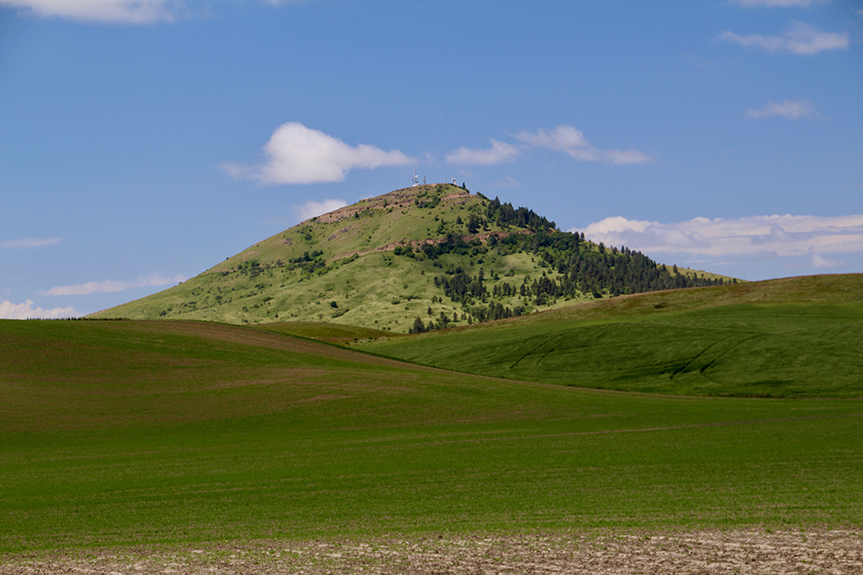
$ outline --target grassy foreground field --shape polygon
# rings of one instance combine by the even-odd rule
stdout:
[[[779,529],[831,526],[859,527],[863,518],[863,410],[859,401],[672,397],[595,391],[459,374],[397,362],[251,328],[180,322],[0,322],[0,348],[6,350],[0,374],[0,552],[135,545],[359,538],[586,530],[606,528],[653,529],[748,527]]]
[[[816,276],[634,295],[547,311],[508,321],[375,342],[362,348],[393,357],[470,373],[564,385],[632,391],[698,395],[719,395],[757,397],[830,397],[863,398],[863,274]]]

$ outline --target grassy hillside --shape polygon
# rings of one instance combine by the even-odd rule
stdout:
[[[417,322],[462,325],[496,315],[525,313],[610,294],[716,280],[687,270],[677,274],[642,256],[582,241],[577,235],[554,231],[552,223],[523,208],[518,210],[451,185],[431,185],[399,190],[313,218],[259,243],[190,280],[162,292],[92,315],[98,318],[158,319],[190,319],[242,324],[270,323],[283,321],[335,323],[405,333]],[[463,292],[455,296],[441,285],[441,278],[458,283]]]
[[[189,322],[0,321],[0,347],[13,350],[0,367],[0,552],[72,547],[252,540],[260,538],[302,539],[448,533],[530,532],[615,527],[667,528],[740,526],[783,527],[860,525],[863,429],[859,402],[668,397],[580,390],[458,374],[410,365],[255,329]]]
[[[378,353],[461,371],[531,381],[595,388],[680,394],[785,397],[863,397],[863,274],[795,278],[627,296],[572,306],[500,322],[373,343],[364,348]]]
[[[279,323],[266,323],[255,326],[260,329],[277,333],[335,343],[345,343],[355,340],[367,340],[393,336],[389,332],[367,328],[324,322],[281,322]]]

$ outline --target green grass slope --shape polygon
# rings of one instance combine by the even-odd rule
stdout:
[[[522,380],[584,387],[677,394],[794,397],[863,397],[863,274],[804,277],[627,296],[567,307],[511,320],[372,343],[364,349],[391,356],[461,371]]]
[[[186,319],[248,324],[283,322],[324,322],[406,333],[419,317],[424,323],[441,322],[462,326],[487,312],[491,305],[528,312],[593,298],[627,286],[603,287],[594,280],[566,293],[540,294],[517,293],[516,289],[539,279],[564,283],[561,265],[568,262],[546,234],[542,236],[549,246],[533,246],[534,231],[527,220],[501,220],[502,215],[488,216],[492,201],[455,186],[441,184],[409,188],[367,199],[302,223],[257,244],[184,283],[148,297],[93,314],[97,318],[158,319]],[[456,269],[475,277],[483,270],[486,293],[458,301],[446,296],[435,277],[452,277]],[[577,249],[597,270],[610,268],[630,256],[583,241]],[[439,245],[448,238],[462,243],[459,249],[429,258],[421,249]],[[676,275],[661,267],[663,282],[694,281],[695,272],[688,270]],[[503,245],[505,240],[526,239],[526,245]],[[643,258],[647,271],[659,271],[659,266]],[[534,229],[549,223],[534,215]],[[638,289],[648,289],[651,283],[643,281]],[[620,278],[632,275],[618,270]],[[571,251],[572,245],[558,238]],[[583,266],[572,264],[574,271]]]
[[[307,221],[261,242],[192,279],[160,293],[94,314],[95,318],[164,319],[190,319],[243,324],[268,323],[281,321],[322,322],[406,332],[417,316],[427,317],[429,307],[436,318],[442,312],[451,317],[457,308],[451,304],[431,300],[439,294],[433,283],[435,272],[442,273],[431,261],[393,256],[394,248],[442,238],[447,234],[468,235],[467,222],[470,213],[481,213],[483,199],[453,185],[429,186],[399,190],[349,206]],[[513,269],[523,276],[540,268],[535,262],[513,260],[488,263],[502,271]],[[503,231],[501,227],[492,226],[482,233]]]
[[[255,325],[257,329],[299,337],[319,340],[332,343],[347,343],[356,340],[368,340],[393,336],[389,332],[361,327],[324,322],[280,322],[276,323],[266,323]]]
[[[603,528],[750,527],[858,526],[863,518],[863,429],[860,402],[677,397],[602,392],[465,375],[411,365],[256,329],[190,322],[6,321],[0,321],[0,347],[5,351],[0,374],[0,553],[62,548],[254,540],[260,538],[301,540],[407,534],[522,532]]]

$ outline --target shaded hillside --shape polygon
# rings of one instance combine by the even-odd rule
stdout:
[[[773,397],[863,397],[863,274],[805,277],[635,295],[569,306],[507,321],[374,343],[364,348],[378,353],[460,371],[530,381],[606,389],[698,395],[727,395]]]
[[[554,223],[526,208],[475,195],[457,186],[440,184],[407,188],[366,200],[311,219],[263,241],[182,284],[145,298],[92,315],[101,318],[119,317],[135,319],[193,319],[234,323],[259,323],[284,321],[329,322],[400,332],[441,328],[519,315],[569,302],[643,291],[714,284],[724,278],[659,265],[639,252],[587,242],[582,234],[557,231]]]

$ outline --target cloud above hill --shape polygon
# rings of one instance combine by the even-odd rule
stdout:
[[[780,103],[769,101],[765,107],[760,109],[747,109],[746,117],[750,119],[762,119],[772,117],[781,117],[790,119],[805,118],[817,116],[818,113],[813,102],[806,100],[785,100]]]
[[[815,267],[827,267],[841,265],[840,261],[828,258],[826,254],[863,253],[863,215],[827,217],[781,215],[728,219],[715,219],[699,218],[677,223],[666,223],[632,220],[621,217],[612,217],[590,224],[583,231],[587,238],[613,246],[623,245],[647,253],[662,252],[666,253],[716,257],[769,254],[773,257],[808,256]]]
[[[15,304],[7,300],[5,300],[0,303],[0,319],[33,319],[37,318],[46,319],[53,319],[75,317],[80,315],[73,307],[55,308],[47,310],[40,307],[34,307],[34,302],[30,299],[21,304]]]
[[[58,237],[51,237],[49,238],[24,238],[11,240],[7,240],[0,242],[0,248],[9,249],[25,249],[41,247],[58,243],[62,240]]]
[[[741,35],[728,31],[723,32],[717,39],[738,44],[745,48],[758,47],[768,52],[785,53],[800,55],[813,55],[822,51],[845,48],[849,47],[850,41],[848,33],[822,32],[807,24],[796,22],[780,36],[765,36],[757,34],[747,35]]]
[[[354,169],[373,169],[386,166],[401,166],[417,161],[397,150],[387,151],[368,145],[350,146],[341,140],[296,122],[288,122],[277,128],[263,149],[268,161],[256,166],[247,166],[230,163],[223,164],[223,170],[236,179],[253,179],[264,185],[279,184],[306,184],[324,182],[339,182],[344,180],[347,172]]]
[[[190,16],[209,17],[212,3],[199,0],[0,0],[0,7],[4,6],[17,9],[23,13],[42,18],[56,18],[87,23],[138,25],[150,25],[160,23],[171,23]],[[275,6],[301,2],[305,0],[260,0],[261,2]]]
[[[519,141],[521,145],[514,145],[492,139],[490,149],[470,149],[462,147],[446,155],[446,161],[451,164],[460,165],[492,165],[512,161],[530,149],[544,149],[565,153],[575,160],[616,165],[649,163],[654,160],[650,154],[634,149],[600,149],[595,147],[584,137],[583,133],[570,125],[560,125],[551,130],[540,129],[535,132],[522,131],[515,135],[515,139]]]
[[[142,276],[131,282],[117,281],[94,281],[81,284],[54,287],[48,290],[41,291],[40,295],[54,296],[87,295],[95,293],[109,293],[144,287],[159,287],[183,282],[188,278],[179,274],[172,277],[167,277],[157,274]]]
[[[40,17],[55,17],[86,22],[112,22],[130,24],[149,24],[174,21],[184,9],[184,3],[176,0],[0,0],[0,6],[9,6]]]
[[[642,164],[650,162],[654,159],[650,155],[635,149],[599,149],[593,146],[584,136],[582,132],[569,125],[561,125],[549,131],[540,129],[535,133],[523,131],[516,135],[516,138],[531,147],[563,152],[576,160],[618,165],[623,164]]]
[[[445,156],[447,163],[457,165],[493,165],[511,161],[520,155],[521,151],[515,146],[506,143],[491,139],[491,148],[487,149],[470,149],[463,147],[457,149]]]

